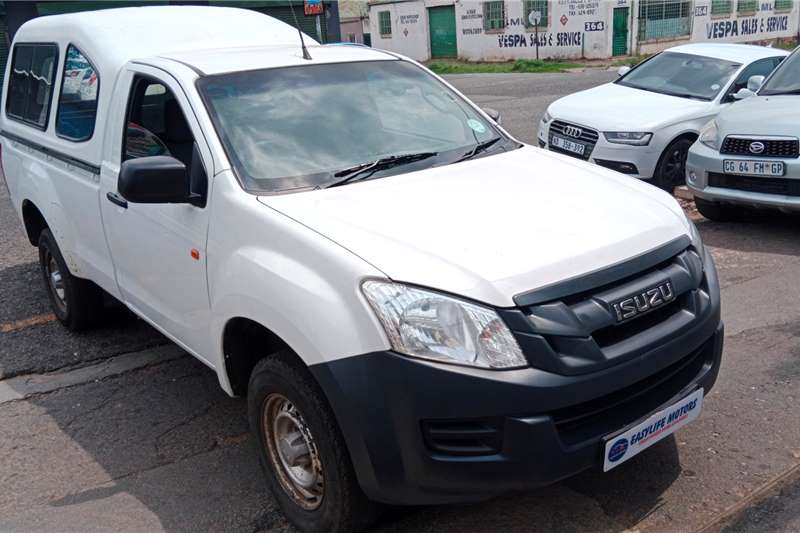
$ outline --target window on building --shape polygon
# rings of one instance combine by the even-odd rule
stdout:
[[[791,11],[793,7],[794,0],[775,0],[774,7],[775,11]]]
[[[19,44],[14,47],[11,72],[7,97],[6,110],[7,116],[24,122],[41,129],[46,130],[49,115],[55,70],[57,62],[58,50],[55,44]]]
[[[757,9],[758,5],[758,0],[737,0],[737,13],[755,13]]]
[[[503,30],[506,26],[505,4],[503,0],[495,1],[484,2],[483,7],[484,31]]]
[[[691,10],[692,2],[688,0],[641,0],[639,4],[639,40],[644,41],[674,38],[691,35]]]
[[[733,8],[733,0],[712,0],[711,7],[711,15],[716,16],[731,15]]]
[[[67,49],[56,121],[56,133],[60,136],[75,141],[83,141],[92,137],[95,126],[99,84],[99,80],[96,70],[84,55],[75,47],[70,45]]]
[[[391,36],[392,32],[391,25],[391,13],[388,11],[380,11],[379,14],[379,31],[381,36]]]
[[[523,9],[524,23],[527,28],[532,28],[535,26],[530,23],[529,16],[531,12],[537,11],[542,15],[538,27],[541,28],[545,28],[549,26],[549,0],[523,0]]]

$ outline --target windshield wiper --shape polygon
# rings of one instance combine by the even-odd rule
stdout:
[[[456,163],[470,159],[474,157],[480,153],[485,151],[503,138],[499,136],[492,139],[483,142],[476,145],[471,151],[464,154],[461,158],[456,161]]]
[[[424,160],[439,154],[436,152],[422,152],[416,153],[390,156],[352,166],[335,173],[333,177],[342,178],[325,186],[324,188],[334,187],[347,184],[358,178],[359,180],[368,178],[375,172],[409,163]]]
[[[654,88],[650,88],[631,84],[627,84],[620,82],[615,82],[623,86],[655,93],[665,95],[683,98],[692,99],[703,101],[709,101],[712,100],[704,97],[689,93],[684,93],[674,92],[666,90],[659,90]]]

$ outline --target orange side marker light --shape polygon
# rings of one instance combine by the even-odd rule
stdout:
[[[199,260],[200,258],[200,252],[196,249],[192,248],[190,254],[191,252],[191,257],[195,260]]]

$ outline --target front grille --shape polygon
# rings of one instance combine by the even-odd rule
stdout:
[[[797,139],[760,139],[755,137],[751,138],[728,136],[724,141],[721,150],[721,154],[732,155],[738,155],[756,157],[791,158],[796,158],[800,157],[800,141]],[[763,151],[756,153],[750,150],[751,145],[756,142],[764,145]]]
[[[549,134],[555,133],[573,141],[578,141],[586,146],[583,156],[554,147],[550,143],[550,150],[556,152],[561,153],[585,160],[588,160],[599,138],[599,133],[592,129],[558,120],[554,120],[550,125]],[[578,128],[581,132],[579,136],[569,135],[564,131],[569,128]]]
[[[422,420],[422,431],[424,440],[428,449],[440,455],[455,456],[482,456],[500,453],[503,441],[503,418],[484,418],[480,419],[442,420]]]
[[[669,339],[674,338],[691,329],[699,316],[704,316],[710,306],[710,294],[703,270],[703,262],[696,250],[687,243],[687,247],[676,253],[673,245],[664,246],[664,254],[656,254],[650,264],[640,264],[639,270],[631,269],[633,273],[609,278],[608,282],[598,282],[575,292],[558,294],[551,299],[536,301],[519,309],[520,317],[510,311],[504,314],[531,366],[562,375],[579,375],[598,371],[629,360],[657,348]],[[640,304],[637,315],[620,320],[614,305],[629,301],[635,296]],[[663,286],[668,280],[671,285],[673,299],[653,300],[654,306],[644,297],[654,288]],[[580,280],[575,280],[572,285],[579,286]]]
[[[768,194],[780,195],[796,197],[800,197],[800,179],[741,176],[716,173],[709,173],[708,180],[709,186],[721,188]]]
[[[560,438],[564,444],[569,445],[580,443],[600,435],[604,435],[634,422],[649,414],[673,399],[702,372],[704,367],[713,355],[713,338],[708,341],[702,347],[664,369],[644,379],[625,388],[580,404],[567,407],[556,411],[551,414]]]

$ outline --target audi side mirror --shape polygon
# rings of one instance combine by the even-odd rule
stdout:
[[[760,89],[764,82],[766,76],[760,75],[751,76],[748,80],[747,85],[747,89],[751,91],[752,93],[756,93]]]
[[[733,95],[734,100],[743,100],[751,97],[756,95],[756,93],[747,88],[742,88]]]
[[[621,77],[627,74],[627,73],[631,71],[631,67],[626,65],[619,68],[617,72],[619,77]]]
[[[492,120],[498,124],[502,123],[501,122],[501,116],[500,112],[495,109],[491,108],[482,108],[482,109]]]

